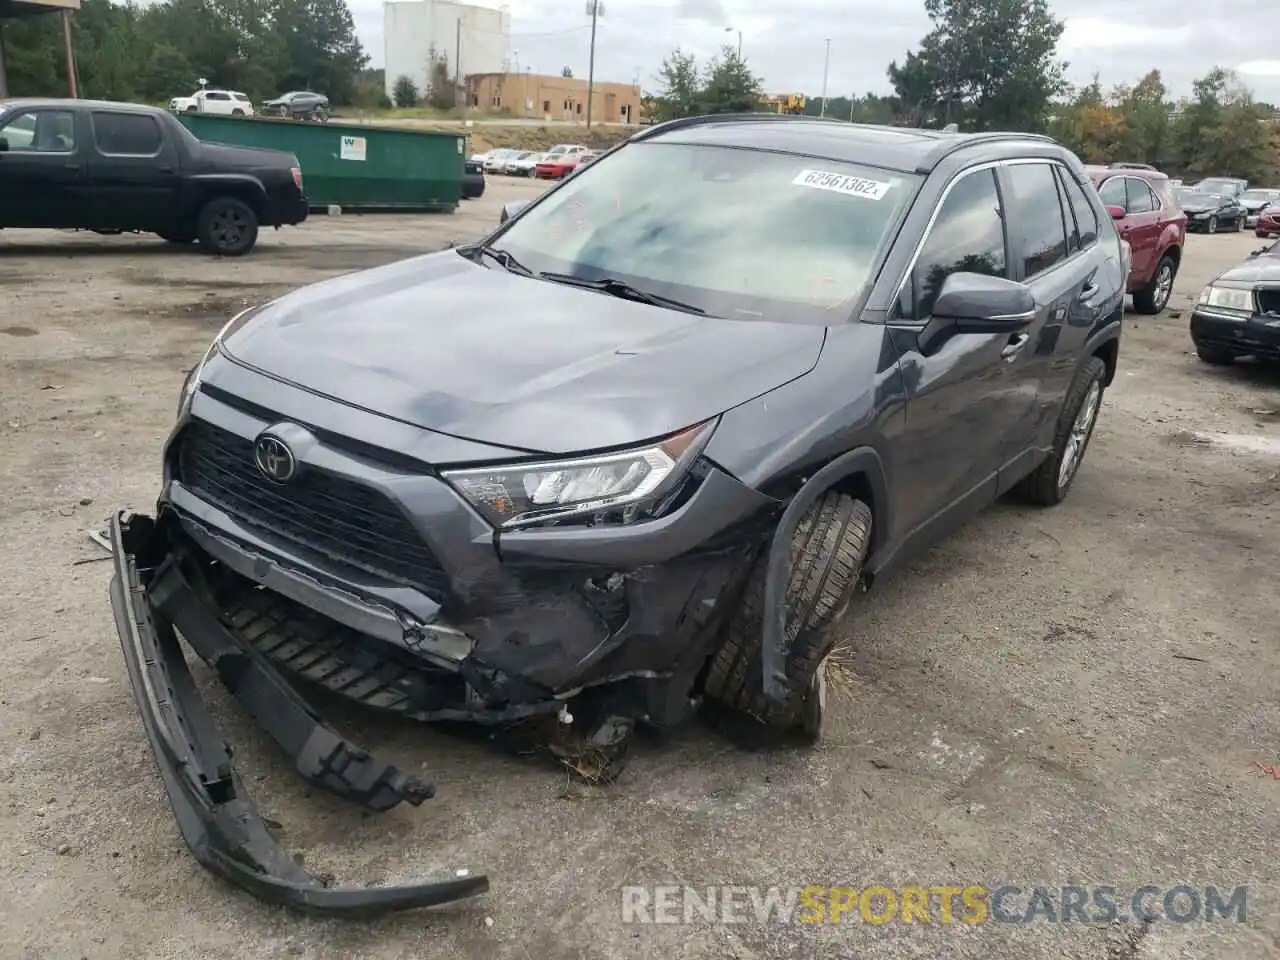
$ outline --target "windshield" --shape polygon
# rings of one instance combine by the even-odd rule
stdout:
[[[1199,189],[1184,188],[1176,188],[1175,193],[1179,204],[1186,205],[1203,205],[1212,202],[1221,201],[1218,196]]]
[[[867,284],[890,229],[919,186],[919,177],[833,161],[748,150],[667,143],[638,143],[625,147],[566,182],[516,221],[493,242],[533,271],[563,273],[586,280],[616,278],[652,293],[692,304],[712,315],[729,318],[783,320],[830,324],[845,321],[850,304]]]
[[[1266,190],[1248,190],[1241,194],[1239,199],[1248,202],[1266,202],[1275,199],[1276,195],[1276,191]]]
[[[546,155],[549,157],[558,155],[565,152],[568,148],[563,145],[558,145],[549,150]]]
[[[1235,181],[1224,179],[1207,179],[1196,185],[1196,190],[1203,192],[1221,194],[1234,194],[1239,187],[1239,183]]]

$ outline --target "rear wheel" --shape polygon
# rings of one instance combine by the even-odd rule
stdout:
[[[784,701],[776,705],[764,697],[761,653],[768,559],[767,554],[758,558],[748,580],[744,593],[725,626],[720,645],[712,657],[703,689],[713,704],[766,729],[799,735],[812,741],[820,735],[825,697],[825,662],[836,640],[830,628],[848,607],[869,548],[872,514],[867,504],[836,491],[827,491],[803,516],[792,539],[791,572],[785,595],[786,634],[790,645]]]
[[[201,244],[208,252],[224,256],[240,256],[249,252],[256,243],[258,232],[258,219],[252,208],[242,200],[234,197],[215,197],[204,205],[198,216],[198,234]]]
[[[1233,363],[1236,355],[1226,350],[1206,345],[1196,344],[1197,355],[1204,362],[1213,365],[1229,365]]]
[[[1154,315],[1160,313],[1166,306],[1172,291],[1177,265],[1173,257],[1167,254],[1160,259],[1150,282],[1143,288],[1134,292],[1133,299],[1135,310],[1140,313]]]
[[[243,110],[239,108],[235,108],[232,112],[232,116],[243,116],[245,115]]]

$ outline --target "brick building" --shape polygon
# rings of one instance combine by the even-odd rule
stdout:
[[[527,73],[488,73],[467,75],[465,79],[468,106],[482,110],[499,111],[514,117],[528,117],[553,122],[586,122],[588,83],[583,78],[539,75]],[[597,82],[593,84],[591,113],[593,122],[634,124],[640,122],[640,89],[632,84]]]

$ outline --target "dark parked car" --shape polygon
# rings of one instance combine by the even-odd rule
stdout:
[[[1178,206],[1168,176],[1153,169],[1133,164],[1113,164],[1109,167],[1091,166],[1086,168],[1122,238],[1129,243],[1133,255],[1127,288],[1132,295],[1135,311],[1157,315],[1166,306],[1181,262],[1187,226],[1187,217]]]
[[[461,194],[463,199],[475,199],[483,196],[486,186],[485,174],[483,164],[478,161],[467,159],[464,163],[464,171]]]
[[[1198,189],[1177,188],[1176,193],[1179,205],[1187,216],[1187,230],[1195,232],[1216,233],[1223,229],[1238,232],[1245,228],[1246,210],[1234,196],[1204,192]]]
[[[1263,361],[1280,362],[1280,242],[1256,251],[1245,261],[1219,275],[1203,290],[1193,310],[1189,332],[1201,360],[1214,365],[1230,364],[1240,357],[1251,356]]]
[[[299,224],[309,214],[299,161],[288,152],[200,142],[168,111],[131,104],[82,100],[28,100],[0,101],[0,227],[74,228],[109,234],[150,231],[175,244],[199,243],[208,252],[228,256],[242,255],[254,247],[260,227]]]
[[[329,118],[330,104],[328,98],[322,94],[306,91],[292,91],[263,103],[262,109],[263,115],[324,122]]]
[[[499,727],[536,717],[552,729],[557,753],[613,777],[635,723],[673,728],[703,703],[728,729],[815,740],[820,734],[833,625],[859,590],[1007,492],[1044,507],[1063,501],[1076,478],[1117,361],[1125,292],[1122,242],[1077,158],[1047,138],[1018,134],[954,135],[780,115],[686,118],[646,129],[520,211],[482,241],[308,287],[232,318],[183,385],[155,518],[123,513],[112,519],[113,608],[132,684],[185,839],[206,865],[266,898],[323,913],[367,913],[453,899],[485,888],[475,875],[423,887],[324,888],[281,852],[241,792],[226,748],[191,681],[174,627],[314,784],[378,810],[432,796],[427,784],[370,756],[334,732],[302,694],[311,684],[414,720],[465,720]]]

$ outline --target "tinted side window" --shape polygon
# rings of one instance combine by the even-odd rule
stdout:
[[[1064,189],[1069,206],[1074,218],[1079,240],[1079,249],[1086,249],[1097,241],[1099,230],[1096,212],[1078,181],[1066,170],[1059,168],[1057,172]]]
[[[1123,208],[1127,207],[1127,202],[1125,188],[1125,178],[1115,177],[1105,182],[1098,190],[1105,206],[1118,206]]]
[[[161,150],[162,137],[159,125],[153,117],[145,115],[101,112],[93,112],[92,117],[95,143],[100,153],[125,156],[153,156]]]
[[[1052,165],[1045,163],[1010,164],[1007,169],[1017,219],[1011,225],[1011,241],[1014,257],[1021,261],[1025,277],[1030,278],[1061,262],[1067,255],[1067,239],[1064,218]]]
[[[1149,189],[1144,182],[1135,178],[1125,178],[1127,194],[1127,211],[1132,214],[1150,212],[1156,208],[1157,204]]]
[[[918,260],[911,280],[903,294],[913,294],[914,310],[909,296],[899,310],[904,316],[922,320],[930,316],[936,298],[946,278],[955,272],[971,272],[1004,277],[1007,273],[1003,210],[993,170],[984,170],[959,178],[945,199]]]

